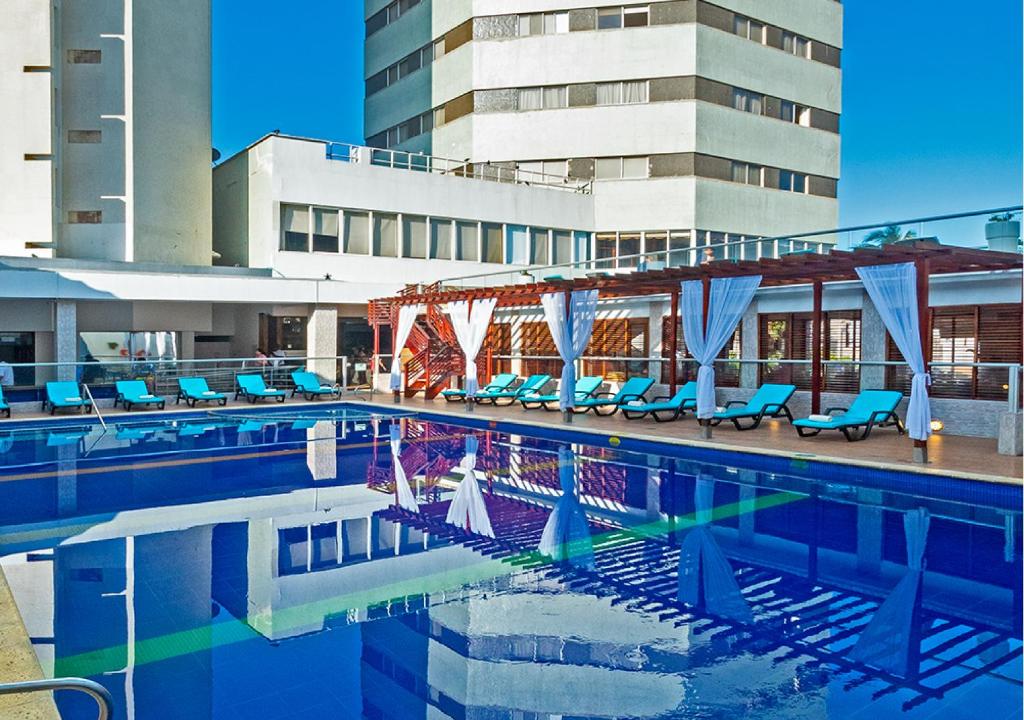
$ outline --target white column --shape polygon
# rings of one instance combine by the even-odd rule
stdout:
[[[517,315],[511,319],[510,336],[511,355],[517,356],[522,354],[523,346],[523,321],[522,317]],[[522,375],[522,360],[515,356],[510,363],[510,372],[514,373],[518,375]],[[485,356],[486,350],[481,351]]]
[[[55,304],[54,341],[56,362],[73,362],[77,361],[78,342],[77,319],[77,304],[73,301],[58,300]],[[58,380],[75,380],[77,376],[75,366],[67,365],[58,367],[56,375]]]
[[[337,335],[338,315],[337,306],[317,305],[311,307],[307,322],[307,342],[306,353],[308,357],[323,358],[333,358],[337,353]],[[308,363],[307,369],[319,375],[332,383],[338,380],[339,369],[335,360],[313,360]]]
[[[888,336],[882,319],[867,293],[864,291],[861,314],[861,360],[866,361],[884,361],[886,357],[886,340]],[[861,379],[860,386],[862,390],[871,389],[885,389],[885,366],[879,365],[864,365],[861,369]]]
[[[757,302],[756,297],[741,320],[741,359],[757,359],[759,351],[759,328]],[[758,388],[759,366],[755,363],[746,363],[741,365],[740,374],[740,388]]]
[[[670,304],[663,301],[653,301],[649,303],[648,324],[648,356],[657,357],[662,354],[664,341],[663,332],[663,318],[670,313]],[[656,379],[656,383],[661,384],[662,366],[668,368],[667,364],[655,361],[649,361],[648,366],[648,376]]]

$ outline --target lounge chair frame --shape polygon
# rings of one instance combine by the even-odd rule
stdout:
[[[50,410],[50,415],[54,415],[57,409],[78,408],[80,409],[81,414],[91,414],[93,409],[93,402],[86,398],[82,398],[79,403],[62,405],[55,404],[50,401],[48,393],[48,387],[50,383],[47,383],[47,387],[44,387],[44,396],[41,406],[42,411],[45,412],[49,404]],[[81,394],[81,386],[78,384],[78,390]]]
[[[323,396],[329,395],[334,399],[340,398],[341,392],[338,386],[327,388],[320,386],[315,390],[310,390],[304,385],[300,387],[295,381],[296,372],[292,372],[293,387],[290,397],[294,398],[297,393],[301,394],[304,399],[311,401]],[[309,371],[305,372],[319,379],[317,375]]]
[[[560,410],[557,399],[553,400],[545,400],[541,401],[531,400],[527,398],[518,398],[524,410],[540,408],[549,412],[556,412]],[[593,391],[589,392],[576,390],[574,394],[574,400],[578,402],[596,396],[593,394],[605,384],[602,378],[602,382],[596,385]],[[555,406],[551,407],[552,403]]]
[[[787,403],[771,403],[763,405],[758,413],[740,418],[714,418],[709,422],[713,426],[717,426],[724,420],[729,419],[737,430],[742,431],[756,429],[761,423],[764,418],[774,418],[785,417],[791,424],[794,419]],[[725,409],[735,405],[747,405],[750,401],[736,400],[726,402]],[[745,426],[741,425],[740,420],[752,417],[752,424]]]
[[[126,412],[130,412],[133,405],[156,405],[158,410],[164,410],[166,406],[166,398],[158,396],[154,396],[154,398],[138,402],[125,398],[124,394],[118,391],[112,404],[115,409],[119,403],[123,406]]]
[[[643,393],[631,393],[620,395],[621,389],[616,392],[605,392],[592,394],[590,399],[598,399],[606,397],[613,398],[617,398],[616,404],[598,405],[592,405],[584,406],[582,409],[575,407],[571,410],[576,414],[584,414],[590,410],[594,411],[595,415],[602,416],[612,416],[618,411],[627,403],[634,400],[645,400],[644,394],[654,385],[653,380]]]
[[[508,393],[503,395],[496,395],[485,397],[475,396],[474,400],[479,404],[489,403],[495,406],[510,406],[526,394],[537,390],[537,388],[528,386],[529,377],[528,376],[519,387],[512,389],[506,388],[497,392],[500,393]],[[552,381],[549,374],[546,380],[539,386],[542,388]],[[501,400],[508,401],[502,403]]]
[[[799,426],[795,426],[798,434],[801,438],[817,436],[822,430],[833,429],[840,430],[848,442],[854,442],[867,439],[874,427],[886,427],[895,425],[900,436],[905,434],[905,426],[895,409],[873,411],[866,422],[839,426],[834,428],[806,428]],[[849,408],[841,407],[832,407],[825,410],[824,414],[829,415],[837,411],[847,412]]]
[[[645,410],[641,411],[625,406],[619,407],[623,415],[627,420],[635,420],[644,418],[649,415],[653,417],[655,421],[661,423],[674,421],[681,417],[685,416],[688,409],[695,409],[687,406],[694,401],[689,400],[685,400],[674,408],[664,408],[653,410]],[[655,404],[661,401],[671,400],[674,396],[670,395],[654,397],[648,404]],[[663,417],[660,413],[666,413],[669,415]]]
[[[182,400],[186,401],[186,406],[194,408],[199,401],[208,402],[216,402],[221,406],[226,406],[227,400],[226,394],[217,392],[215,396],[206,397],[193,395],[186,393],[179,383],[179,388],[175,398],[176,406]]]
[[[239,377],[236,375],[236,388],[234,394],[234,400],[238,400],[240,395],[251,404],[255,404],[257,400],[274,398],[279,403],[283,403],[287,397],[287,393],[279,390],[272,392],[265,390],[262,392],[249,392],[239,381]],[[262,375],[255,376],[262,381]]]

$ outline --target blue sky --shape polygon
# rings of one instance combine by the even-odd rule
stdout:
[[[841,224],[848,225],[1020,203],[1022,192],[1022,126],[1021,3],[1016,0],[983,0],[975,5],[951,0],[852,0],[845,4],[843,67],[842,163],[840,187]],[[356,143],[362,142],[363,33],[361,0],[309,0],[285,4],[269,0],[214,0],[213,67],[214,145],[227,156],[271,130]]]

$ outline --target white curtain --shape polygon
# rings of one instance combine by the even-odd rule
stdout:
[[[569,447],[561,447],[559,451],[559,476],[562,494],[545,525],[538,546],[538,552],[557,561],[567,561],[573,566],[593,569],[595,565],[591,535],[585,512],[578,499],[575,468],[575,455]]]
[[[576,362],[586,348],[591,336],[596,315],[598,296],[597,290],[571,292],[570,313],[566,313],[565,293],[548,293],[540,296],[546,322],[563,363],[560,386],[559,406],[564,410],[573,408],[575,404]]]
[[[733,334],[737,325],[746,311],[761,281],[760,275],[712,279],[711,284],[706,331],[703,322],[703,289],[701,281],[684,281],[681,285],[683,333],[687,348],[700,365],[697,378],[697,418],[710,419],[715,413],[714,361]]]
[[[711,531],[710,524],[713,518],[713,502],[714,480],[704,476],[697,476],[695,490],[695,526],[686,536],[681,544],[678,577],[678,600],[700,609],[703,592],[703,606],[709,613],[742,622],[753,622],[753,614],[739,587],[732,568]]]
[[[478,483],[475,470],[478,441],[474,435],[467,435],[465,447],[466,453],[461,465],[464,471],[464,476],[449,506],[445,521],[479,535],[495,537],[481,490]]]
[[[446,306],[452,325],[460,346],[465,355],[466,377],[465,389],[467,397],[474,397],[479,387],[477,373],[476,358],[484,341],[497,300],[496,298],[474,300],[471,311],[468,301],[449,302]]]
[[[930,518],[927,510],[922,507],[907,512],[904,516],[904,528],[907,552],[908,571],[877,610],[849,654],[850,659],[879,668],[896,675],[903,677],[913,674],[916,668],[911,666],[913,658],[917,657],[919,649],[913,645],[921,641],[915,635],[914,623],[919,621],[918,614],[923,573],[923,560],[926,547]]]
[[[931,414],[927,388],[932,381],[926,370],[921,341],[917,302],[917,273],[914,263],[895,264],[856,268],[857,272],[882,319],[887,330],[913,372],[906,426],[909,436],[916,440],[927,440],[931,433]]]
[[[395,478],[397,502],[401,508],[415,512],[419,512],[419,507],[412,491],[405,472],[400,460],[401,438],[401,429],[399,423],[393,423],[390,427],[390,444]]]
[[[400,308],[393,351],[390,378],[390,390],[396,391],[401,389],[401,353],[404,348],[417,316],[423,311],[423,305],[405,305]]]

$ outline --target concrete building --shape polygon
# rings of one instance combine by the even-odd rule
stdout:
[[[211,261],[211,53],[209,0],[187,0],[182,3],[138,3],[127,0],[99,0],[87,3],[14,0],[4,5],[4,21],[0,28],[0,128],[5,139],[0,154],[0,176],[7,191],[0,193],[0,255],[208,265]]]
[[[769,2],[682,0],[619,5],[573,0],[490,1],[366,0],[365,125],[368,144],[455,158],[471,166],[485,163],[509,173],[538,173],[593,181],[597,257],[665,251],[670,246],[736,243],[748,238],[835,227],[837,216],[836,187],[839,175],[840,53],[842,42],[842,5],[832,0]]]

